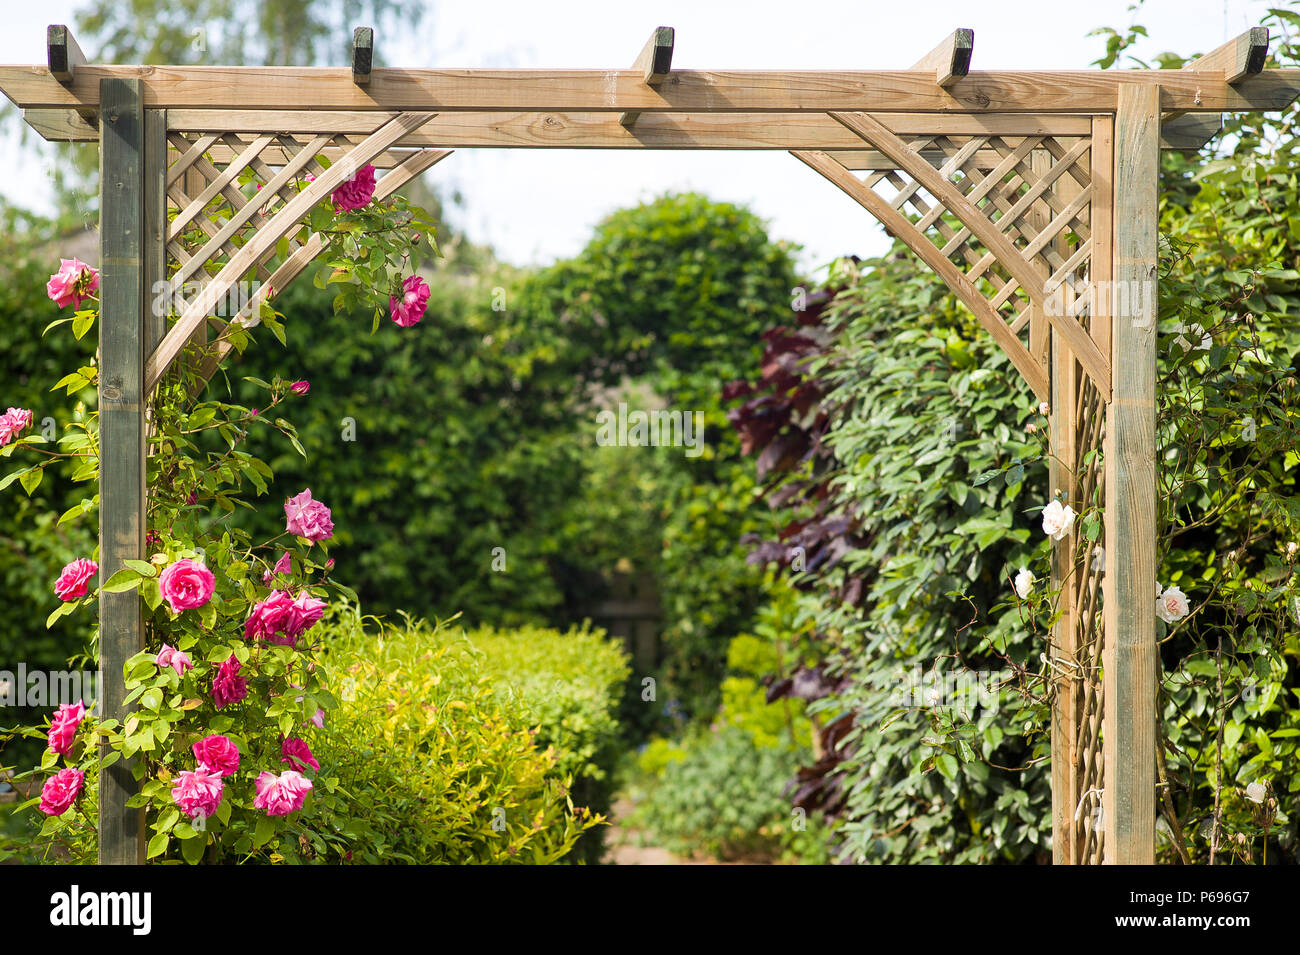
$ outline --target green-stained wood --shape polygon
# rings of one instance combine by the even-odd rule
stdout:
[[[167,166],[166,111],[150,109],[144,111],[143,168],[143,220],[144,234],[143,259],[146,312],[145,317],[145,349],[147,355],[161,342],[166,330],[168,297],[166,293],[167,267],[166,239],[168,226],[166,184]]]
[[[372,27],[356,27],[353,32],[352,53],[352,66],[353,80],[355,84],[364,86],[369,82],[373,66],[374,42],[374,32]]]
[[[1105,752],[1104,837],[1106,863],[1151,864],[1155,858],[1157,653],[1155,617],[1156,557],[1155,395],[1157,316],[1157,221],[1160,107],[1159,86],[1126,86],[1120,90],[1114,130],[1115,159],[1113,248],[1112,397],[1108,406],[1105,442],[1106,491],[1105,564],[1104,748]]]
[[[143,557],[145,500],[145,426],[143,398],[145,316],[143,199],[143,159],[144,119],[139,80],[105,78],[101,83],[101,284],[99,418],[101,458],[100,579],[105,580],[124,566],[123,561]],[[144,646],[140,599],[135,592],[100,595],[99,711],[104,718],[125,719],[123,663]],[[101,864],[135,864],[144,862],[144,809],[127,809],[126,802],[137,789],[128,760],[120,760],[99,773],[99,860]]]

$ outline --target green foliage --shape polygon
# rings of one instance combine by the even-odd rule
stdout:
[[[96,544],[94,491],[71,482],[74,465],[58,462],[29,474],[28,479],[43,478],[30,494],[15,484],[4,493],[3,519],[0,523],[0,585],[6,597],[6,612],[0,620],[0,671],[16,677],[20,663],[30,671],[94,668],[84,657],[92,634],[92,622],[80,617],[62,617],[47,629],[40,625],[50,613],[53,583],[66,563],[91,553]],[[0,250],[0,380],[3,384],[0,412],[10,407],[30,409],[35,417],[28,436],[62,432],[75,420],[83,419],[96,400],[94,388],[49,389],[66,371],[87,365],[94,353],[95,335],[41,334],[62,313],[45,294],[45,282],[59,267],[59,255],[49,225],[5,207],[0,210],[4,236]],[[0,765],[24,765],[39,758],[38,744],[20,738],[7,743],[0,737]],[[34,463],[29,456],[51,448],[47,445],[27,446],[29,451],[0,452],[0,480],[28,469]],[[30,723],[40,718],[36,708],[6,708],[2,726]],[[88,505],[89,520],[60,519],[83,501]]]
[[[397,861],[421,864],[515,863],[546,864],[567,855],[583,833],[602,823],[600,815],[575,800],[570,791],[573,773],[595,774],[604,734],[614,732],[606,719],[622,662],[619,652],[594,633],[486,632],[470,637],[449,624],[409,620],[403,625],[380,624],[367,630],[356,612],[346,610],[326,626],[329,665],[342,676],[341,707],[328,724],[317,756],[335,784],[318,812],[304,820],[313,844],[322,839],[329,848],[317,861],[375,864]],[[560,663],[531,650],[529,642],[559,652],[575,647]],[[551,687],[569,702],[548,709]],[[578,646],[591,656],[585,668],[577,653]]]
[[[853,717],[834,783],[845,800],[835,831],[838,856],[857,862],[1022,862],[1047,860],[1051,831],[1045,662],[1041,654],[1054,596],[1042,587],[1026,602],[1012,594],[1011,578],[1022,565],[1046,580],[1048,545],[1036,517],[1053,492],[1045,486],[1044,420],[1007,361],[955,301],[897,250],[861,271],[840,273],[826,323],[841,331],[816,368],[831,413],[829,485],[832,512],[850,519],[851,543],[835,571],[810,576],[804,611],[825,639],[823,654],[842,681],[809,710],[820,720]],[[1191,599],[1191,616],[1159,628],[1163,694],[1158,851],[1161,861],[1278,861],[1295,857],[1298,823],[1287,801],[1300,787],[1294,756],[1300,714],[1296,643],[1300,501],[1295,478],[1300,419],[1295,389],[1300,286],[1294,106],[1279,117],[1245,116],[1230,122],[1222,157],[1164,157],[1157,404],[1159,585],[1178,584]],[[900,701],[901,680],[925,687],[932,673],[993,673],[989,695],[910,704]],[[1097,502],[1074,501],[1087,548],[1101,538]],[[840,583],[855,574],[867,583],[861,599],[844,599]],[[1106,66],[1132,42],[1113,33]],[[1245,786],[1263,784],[1261,801],[1247,800]],[[1284,46],[1276,53],[1284,66],[1294,55]]]
[[[802,811],[792,811],[781,791],[804,755],[795,749],[759,746],[747,731],[730,725],[686,741],[684,757],[666,759],[657,751],[641,764],[644,769],[658,768],[657,778],[650,784],[636,817],[666,848],[685,856],[701,853],[724,859],[779,859],[783,844],[803,830],[793,828]]]
[[[470,631],[462,640],[441,643],[456,653],[474,656],[484,677],[492,683],[498,699],[516,724],[534,728],[537,746],[554,749],[559,773],[572,778],[571,801],[597,814],[608,814],[621,740],[620,726],[616,717],[617,704],[630,671],[627,658],[620,644],[585,626],[564,632],[531,626],[507,630],[482,628]],[[602,829],[579,842],[580,856],[587,861],[600,861]]]

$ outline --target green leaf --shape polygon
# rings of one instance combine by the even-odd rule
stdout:
[[[204,853],[207,847],[208,837],[207,832],[200,832],[193,838],[182,840],[181,845],[182,856],[188,864],[197,865],[202,861]]]
[[[44,467],[35,467],[21,475],[19,479],[22,486],[29,497],[39,487],[42,482],[44,474]]]
[[[11,484],[25,475],[34,468],[29,467],[20,469],[10,473],[0,480],[0,491],[6,488]]]
[[[71,601],[63,603],[48,615],[46,622],[46,628],[49,629],[55,621],[75,610],[78,605],[78,601]]]
[[[269,817],[264,816],[258,819],[255,831],[253,841],[254,848],[260,848],[266,844],[272,837],[275,831],[275,822]]]
[[[148,845],[146,858],[151,859],[161,855],[166,851],[170,840],[170,835],[166,832],[159,832],[151,838]]]
[[[105,593],[122,593],[135,589],[139,584],[142,578],[139,572],[128,567],[120,570],[111,576],[101,587],[101,591]]]

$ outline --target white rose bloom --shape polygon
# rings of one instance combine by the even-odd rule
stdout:
[[[1048,416],[1050,409],[1050,405],[1046,402],[1040,402],[1039,409],[1039,413],[1044,416]]]
[[[1021,567],[1014,580],[1014,585],[1016,592],[1021,599],[1026,599],[1031,592],[1036,578],[1027,568]]]
[[[1186,616],[1189,612],[1189,604],[1187,596],[1176,586],[1171,586],[1158,595],[1156,611],[1158,616],[1168,624],[1172,624]]]
[[[1044,508],[1042,515],[1042,525],[1043,531],[1057,541],[1064,539],[1069,534],[1075,519],[1075,513],[1069,505],[1062,505],[1059,500],[1054,500]]]
[[[1257,782],[1252,782],[1246,786],[1246,797],[1255,804],[1262,804],[1267,792],[1266,787],[1263,783]]]

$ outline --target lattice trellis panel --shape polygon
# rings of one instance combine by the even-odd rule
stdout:
[[[428,147],[402,148],[397,142],[431,117],[428,113],[399,113],[368,136],[327,133],[249,133],[227,129],[169,129],[166,188],[169,207],[166,241],[169,283],[164,295],[177,319],[148,365],[148,386],[154,384],[169,361],[189,343],[198,348],[201,378],[209,377],[233,347],[225,333],[230,322],[255,323],[261,301],[273,299],[326,247],[326,241],[303,225],[309,211],[365,165],[374,165],[379,172],[374,198],[382,200],[451,152]]]
[[[1105,782],[1102,740],[1104,701],[1101,667],[1104,638],[1102,603],[1105,557],[1098,544],[1085,539],[1077,521],[1072,534],[1058,547],[1053,564],[1053,587],[1060,589],[1059,620],[1054,630],[1049,655],[1054,718],[1053,755],[1057,805],[1056,837],[1068,841],[1057,853],[1058,860],[1074,864],[1102,864],[1105,822],[1100,810]],[[1075,375],[1073,416],[1062,424],[1074,433],[1057,452],[1063,458],[1054,464],[1052,478],[1059,479],[1066,494],[1082,508],[1102,507],[1105,499],[1104,468],[1100,454],[1105,424],[1105,405],[1092,383]]]
[[[941,276],[987,328],[1037,394],[1046,401],[1050,393],[1046,331],[1050,325],[1075,354],[1089,379],[1108,398],[1110,384],[1109,361],[1087,333],[1091,251],[1091,143],[1089,137],[966,135],[896,136],[867,114],[831,114],[890,160],[894,168],[876,168],[859,177],[836,159],[834,153],[799,151],[793,153],[857,200]]]

